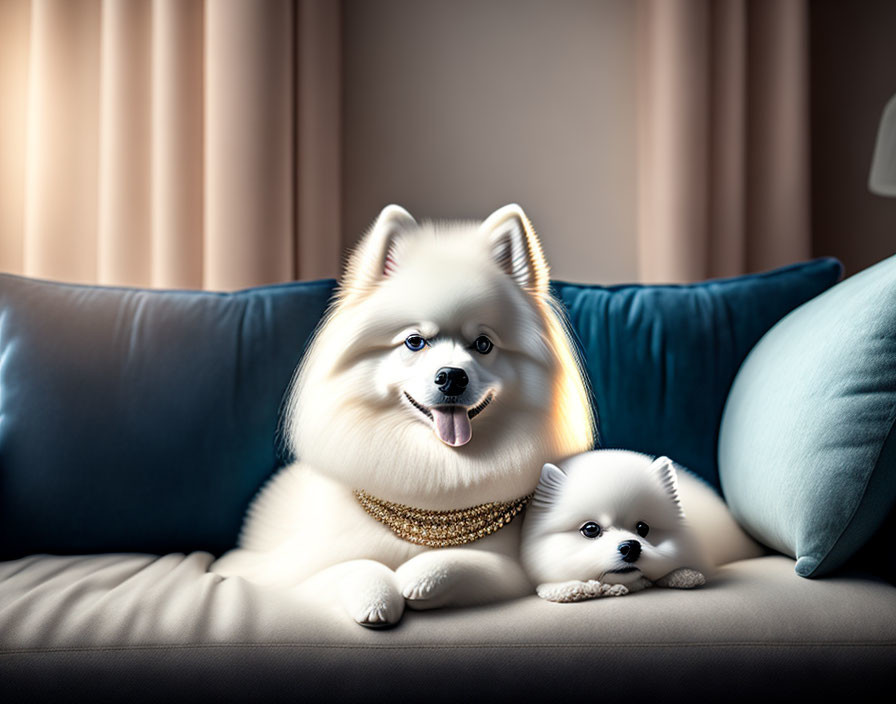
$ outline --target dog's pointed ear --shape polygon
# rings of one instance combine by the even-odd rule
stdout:
[[[665,456],[660,456],[655,459],[650,466],[650,470],[654,475],[662,488],[669,496],[678,508],[679,514],[683,517],[684,513],[679,494],[677,472],[673,461],[669,458]]]
[[[549,271],[539,240],[531,223],[521,207],[516,204],[509,204],[492,213],[481,225],[480,230],[489,240],[494,261],[524,289],[539,295],[548,295]]]
[[[399,234],[418,226],[413,217],[401,206],[390,204],[383,209],[373,225],[359,245],[349,264],[348,279],[353,286],[365,287],[375,284],[395,272],[398,262],[396,245]]]
[[[537,502],[544,504],[552,504],[554,500],[560,496],[567,478],[566,473],[559,467],[550,463],[545,463],[542,469],[536,491]]]

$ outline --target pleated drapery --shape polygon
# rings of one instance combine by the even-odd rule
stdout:
[[[262,283],[337,275],[340,266],[339,165],[340,3],[321,0],[0,0],[0,269],[39,277],[92,283],[229,290]]]
[[[227,290],[268,282],[338,275],[341,262],[341,15],[344,3],[335,0],[0,0],[0,269],[38,277],[92,283]],[[638,0],[636,33],[638,97],[637,279],[647,282],[680,282],[766,269],[809,257],[808,0]],[[462,80],[453,89],[464,100]],[[401,192],[386,197],[401,202]]]
[[[684,282],[766,269],[810,257],[809,199],[808,12],[805,0],[639,0],[639,231],[638,256],[640,280],[647,282]]]

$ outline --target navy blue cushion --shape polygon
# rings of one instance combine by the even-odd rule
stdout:
[[[724,403],[739,367],[756,342],[783,316],[836,283],[842,275],[841,263],[828,257],[763,273],[686,285],[627,285],[607,287],[554,282],[554,292],[564,303],[582,344],[599,418],[601,447],[629,449],[656,455],[666,455],[689,467],[718,490],[717,439]]]
[[[0,560],[37,552],[73,553],[111,551],[165,552],[204,549],[218,554],[234,545],[247,505],[261,484],[285,459],[277,449],[279,406],[301,354],[334,289],[332,280],[261,287],[231,294],[78,286],[0,275]],[[593,286],[556,282],[555,291],[567,306],[583,347],[600,417],[602,445],[670,455],[718,486],[715,451],[720,413],[737,367],[761,335],[787,312],[831,286],[840,277],[841,267],[835,260],[821,260],[763,274],[685,286]]]
[[[202,549],[219,553],[235,544],[246,505],[263,482],[282,461],[276,441],[280,403],[304,348],[332,293],[334,281],[283,284],[230,293],[159,291],[67,285],[0,274],[0,560],[36,552],[148,551],[157,553]]]

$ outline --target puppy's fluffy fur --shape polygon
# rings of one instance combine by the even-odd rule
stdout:
[[[316,589],[338,591],[350,616],[365,626],[397,623],[406,605],[416,609],[478,603],[525,594],[532,589],[518,561],[519,519],[494,534],[463,547],[431,549],[406,542],[364,512],[351,493],[358,488],[384,500],[426,509],[454,509],[523,497],[534,490],[543,463],[590,449],[594,441],[594,423],[581,368],[571,345],[560,308],[548,292],[548,269],[535,233],[521,208],[510,204],[480,223],[419,224],[400,206],[387,206],[351,257],[336,298],[316,332],[289,395],[285,432],[298,461],[277,473],[251,505],[238,547],[213,564],[213,571],[267,584],[294,585],[312,577]],[[462,369],[467,380],[460,389],[438,384],[440,369]],[[476,342],[483,335],[491,346]]]
[[[534,500],[527,511],[522,534],[521,554],[523,564],[542,597],[554,601],[574,601],[603,596],[618,596],[654,585],[687,589],[703,584],[715,565],[760,553],[759,546],[738,527],[721,498],[705,483],[686,471],[678,472],[669,457],[652,458],[639,453],[617,450],[598,450],[568,458],[558,466],[548,463],[544,465]]]

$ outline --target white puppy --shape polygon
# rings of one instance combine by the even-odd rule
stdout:
[[[396,624],[406,605],[419,609],[486,602],[531,593],[531,586],[518,561],[520,511],[535,488],[543,463],[593,448],[594,422],[581,368],[567,333],[561,306],[548,293],[548,269],[535,233],[520,207],[510,204],[480,223],[418,224],[402,207],[387,206],[351,257],[335,301],[323,319],[304,358],[288,398],[285,433],[298,461],[276,474],[251,505],[238,547],[213,564],[213,571],[262,583],[289,586],[304,582],[317,590],[338,592],[351,617],[365,626]]]
[[[521,550],[522,561],[540,596],[551,601],[571,601],[627,594],[653,585],[677,588],[701,586],[715,565],[761,554],[761,548],[738,527],[721,498],[706,483],[686,471],[677,472],[669,457],[652,458],[639,453],[619,450],[597,450],[563,460],[560,466],[545,463],[533,502],[527,510],[523,528]]]

